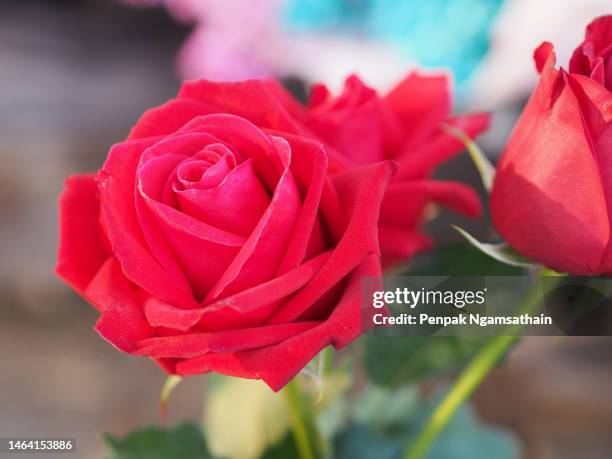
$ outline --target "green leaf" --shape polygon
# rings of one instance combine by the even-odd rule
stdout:
[[[437,247],[434,251],[417,256],[412,262],[408,272],[399,275],[424,276],[511,276],[524,274],[524,269],[499,262],[475,247],[467,243],[457,243],[442,247]]]
[[[492,188],[495,175],[495,168],[486,156],[474,141],[463,131],[455,126],[444,124],[442,127],[446,132],[460,140],[465,146],[470,156],[480,175],[484,188],[489,192]]]
[[[382,432],[388,432],[395,426],[404,424],[406,419],[417,419],[422,408],[421,395],[416,385],[406,385],[395,389],[378,386],[369,386],[360,395],[354,403],[353,414],[353,421],[357,424],[363,424],[373,428]]]
[[[463,229],[457,226],[453,225],[453,228],[459,232],[470,244],[482,252],[496,260],[511,266],[526,268],[538,267],[538,264],[524,257],[517,252],[510,246],[504,242],[496,244],[484,243],[479,241]]]
[[[134,431],[123,437],[118,437],[106,434],[105,441],[110,450],[106,459],[209,459],[213,457],[209,452],[203,435],[199,427],[190,423],[183,423],[172,429],[166,429],[158,427],[148,427]]]
[[[280,459],[297,458],[299,457],[299,453],[292,434],[288,433],[282,440],[277,443],[273,445],[269,446],[260,458],[261,459]]]
[[[355,425],[347,429],[337,436],[334,441],[335,459],[369,459],[373,458],[380,459],[395,459],[399,457],[401,453],[401,448],[398,443],[391,440],[382,434],[366,427],[362,425]]]
[[[431,336],[398,336],[394,337],[373,335],[364,337],[365,345],[365,367],[370,377],[375,384],[393,387],[403,384],[414,383],[426,378],[436,376],[457,369],[469,359],[484,341],[485,337]]]

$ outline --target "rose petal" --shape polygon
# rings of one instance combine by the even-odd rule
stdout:
[[[132,140],[150,137],[165,136],[176,131],[197,116],[211,113],[215,113],[220,110],[212,105],[201,101],[189,100],[179,100],[173,99],[164,104],[146,111],[140,118],[130,132],[128,136],[127,140]]]
[[[368,87],[356,76],[352,75],[346,81],[342,94],[336,98],[329,97],[318,104],[311,103],[308,117],[305,121],[308,127],[327,143],[352,160],[353,164],[366,164],[383,160],[384,156],[383,127],[384,112],[385,108],[381,100],[374,90]]]
[[[272,79],[262,79],[246,80],[235,82],[217,82],[200,79],[183,83],[178,96],[178,100],[198,100],[218,107],[220,112],[233,114],[246,118],[256,125],[291,133],[301,133],[301,128],[289,114],[285,106],[292,107],[292,110],[298,110],[287,94],[277,81]]]
[[[124,275],[118,262],[113,257],[109,257],[90,284],[85,292],[88,299],[98,306],[102,314],[96,324],[96,329],[100,335],[120,350],[127,352],[133,352],[137,342],[151,336],[153,331],[145,319],[142,312],[139,293],[134,285]]]
[[[472,188],[459,182],[428,180],[394,181],[389,185],[382,204],[380,220],[383,224],[395,226],[415,226],[420,222],[424,206],[429,202],[433,201],[441,204],[458,213],[476,218],[481,214],[482,209],[478,195]]]
[[[394,180],[422,178],[429,176],[438,165],[464,150],[465,146],[459,139],[439,127],[434,134],[421,145],[417,146],[405,145],[396,159],[400,166]],[[486,113],[477,113],[448,119],[444,122],[459,129],[473,139],[488,128],[490,123],[490,115]]]
[[[548,42],[543,42],[534,52],[534,61],[536,66],[536,70],[540,73],[547,67],[553,67],[556,62],[556,55],[552,43]]]
[[[327,157],[321,145],[297,136],[285,135],[284,137],[289,143],[291,150],[296,153],[292,155],[290,168],[297,185],[304,197],[300,212],[289,241],[278,272],[281,274],[296,267],[311,255],[318,254],[324,250],[325,244],[323,232],[319,219],[319,207],[327,174]]]
[[[115,255],[121,264],[122,270],[129,279],[150,293],[174,304],[188,306],[194,303],[191,291],[179,279],[168,274],[151,254],[141,232],[136,214],[135,195],[136,171],[142,152],[158,139],[152,138],[130,141],[115,145],[111,150],[99,175],[100,187],[100,198],[102,215]]]
[[[337,350],[346,345],[366,330],[371,327],[370,314],[361,308],[361,279],[365,276],[380,276],[381,272],[378,257],[373,255],[364,260],[359,267],[349,277],[347,286],[340,301],[327,320],[315,327],[275,345],[253,350],[229,353],[211,353],[203,356],[177,362],[173,370],[180,375],[193,375],[211,371],[233,376],[263,379],[274,391],[278,391],[286,384],[325,347],[331,343]]]
[[[420,252],[428,250],[433,246],[433,241],[426,235],[417,228],[395,227],[381,224],[379,231],[381,248],[381,252],[383,259],[383,268],[389,267],[401,261],[410,259],[413,256]]]
[[[365,258],[374,253],[379,253],[378,236],[378,222],[381,201],[389,181],[396,167],[393,162],[387,161],[348,170],[334,175],[332,179],[343,206],[347,209],[349,218],[344,234],[327,262],[310,283],[283,306],[270,320],[270,324],[286,323],[296,320],[310,308],[326,293],[344,277],[359,265]]]
[[[328,259],[331,252],[325,252],[309,261],[267,282],[200,308],[187,310],[174,307],[153,298],[146,303],[145,312],[148,322],[154,326],[162,326],[179,330],[186,331],[197,325],[208,331],[213,331],[253,326],[264,322],[275,309],[279,301],[294,293],[305,285],[315,275]]]
[[[129,133],[127,140],[132,140],[149,137],[158,136],[164,136],[175,132],[189,121],[197,116],[219,111],[214,106],[199,101],[187,100],[171,100],[161,106],[148,110],[143,114]]]
[[[273,137],[272,141],[282,159],[285,164],[285,170],[281,176],[270,203],[254,230],[232,262],[206,297],[206,301],[226,295],[230,295],[271,279],[276,275],[301,208],[301,199],[297,186],[289,168],[291,155],[290,147],[284,139]]]
[[[569,75],[569,80],[575,95],[578,100],[590,143],[595,152],[602,184],[606,199],[608,219],[612,229],[612,156],[609,152],[612,152],[612,93],[604,87],[591,79],[580,75]],[[612,273],[612,237],[609,237],[607,248],[599,267],[596,272]]]
[[[193,294],[190,284],[170,245],[159,228],[159,224],[155,220],[141,193],[145,194],[154,199],[160,198],[169,176],[185,158],[181,155],[167,154],[167,155],[155,157],[138,169],[137,185],[134,191],[137,217],[139,226],[150,252],[169,275],[176,279],[183,289],[187,290]]]
[[[317,322],[299,322],[289,324],[266,326],[208,333],[190,334],[174,336],[149,338],[139,342],[135,354],[157,358],[190,358],[205,355],[211,352],[234,352],[274,345],[312,328],[318,324]]]
[[[228,173],[223,182],[214,188],[181,190],[176,192],[180,208],[183,212],[206,223],[244,237],[248,237],[270,203],[270,198],[254,172],[252,160],[247,160]]]
[[[145,193],[141,196],[150,212],[142,212],[141,219],[153,218],[151,227],[156,226],[167,243],[188,279],[196,298],[201,299],[206,296],[222,274],[230,264],[246,241],[242,237],[212,226],[149,198]]]
[[[98,185],[95,179],[95,174],[70,176],[65,182],[65,187],[60,199],[60,237],[56,272],[70,285],[77,291],[82,294],[106,259],[109,253],[105,245],[104,238],[100,224],[100,204],[98,198]]]
[[[448,78],[444,75],[436,76],[427,76],[412,73],[386,95],[384,99],[386,104],[390,109],[401,121],[407,132],[405,143],[411,145],[417,145],[432,134],[446,118],[451,108],[451,97]]]
[[[284,160],[269,136],[256,126],[247,120],[233,115],[221,114],[196,117],[179,130],[175,135],[179,136],[196,133],[203,133],[214,136],[218,141],[223,143],[237,152],[244,154],[244,159],[253,158],[255,169],[258,176],[270,192],[274,190],[280,178],[286,167]]]

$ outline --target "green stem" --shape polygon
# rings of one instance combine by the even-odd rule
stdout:
[[[332,346],[328,346],[321,351],[322,357],[321,355],[322,361],[322,376],[328,375],[331,371],[333,362],[333,350]]]
[[[436,439],[450,421],[457,410],[473,393],[479,386],[491,370],[506,352],[519,338],[523,327],[519,325],[508,329],[508,336],[497,336],[488,341],[480,350],[461,373],[452,387],[436,408],[415,440],[402,456],[403,459],[423,459],[428,452]],[[540,304],[541,292],[539,278],[517,311],[518,314],[531,313]],[[552,275],[549,271],[543,270],[539,276]]]
[[[425,427],[411,446],[402,457],[405,459],[419,459],[425,457],[435,440],[449,422],[456,411],[474,391],[508,348],[519,338],[515,336],[498,336],[493,339],[481,350],[464,370],[454,385],[432,414]]]
[[[286,399],[291,421],[293,435],[298,451],[300,459],[316,459],[321,457],[324,446],[324,442],[318,430],[311,401],[303,394],[296,377],[290,382],[286,386],[283,391]]]

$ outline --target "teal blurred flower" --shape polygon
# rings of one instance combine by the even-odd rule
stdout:
[[[399,48],[407,60],[413,60],[425,67],[434,68],[446,67],[452,70],[458,83],[466,81],[486,53],[489,47],[489,33],[503,0],[341,0],[288,0],[283,18],[287,27],[293,31],[348,34],[386,42]]]

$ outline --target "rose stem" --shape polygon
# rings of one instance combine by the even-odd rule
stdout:
[[[283,390],[289,411],[294,439],[297,447],[300,459],[317,459],[323,447],[322,438],[317,427],[311,402],[303,393],[299,385],[298,378],[294,377],[286,386]]]
[[[521,325],[509,330],[513,336],[495,336],[487,342],[473,358],[461,373],[454,384],[432,413],[419,434],[402,456],[402,459],[423,459],[428,452],[436,439],[450,421],[459,407],[468,399],[479,386],[491,370],[506,352],[520,337]],[[519,314],[529,313],[540,304],[541,290],[536,282],[518,309]],[[544,268],[539,272],[539,278],[546,276],[559,276],[559,274]],[[553,284],[548,284],[551,288]]]

